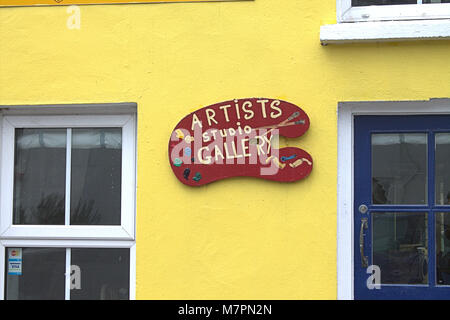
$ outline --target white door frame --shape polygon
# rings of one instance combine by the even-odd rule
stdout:
[[[338,154],[337,209],[337,296],[338,300],[350,300],[354,298],[353,269],[354,271],[354,236],[353,232],[354,228],[354,197],[353,170],[354,166],[353,161],[354,139],[354,115],[419,115],[450,114],[450,99],[445,98],[443,99],[431,99],[427,101],[397,101],[365,102],[340,102],[338,105]]]

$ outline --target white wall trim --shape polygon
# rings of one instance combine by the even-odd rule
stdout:
[[[405,115],[450,114],[450,99],[432,99],[428,101],[367,102],[340,102],[338,105],[338,154],[337,209],[337,290],[338,288],[337,296],[339,300],[349,300],[353,299],[353,278],[354,258],[353,246],[354,237],[353,230],[354,203],[353,196],[354,192],[353,179],[353,160],[354,140],[353,142],[354,130],[353,121],[355,115]]]
[[[0,241],[0,271],[1,269],[0,276],[0,301],[5,299],[4,298],[5,286],[4,287],[5,279],[5,272],[6,268],[5,263],[6,265],[5,259],[5,255],[6,249],[5,251],[5,247]]]
[[[338,108],[338,148],[337,189],[337,271],[338,291],[337,296],[339,300],[349,300],[353,299],[353,222],[352,216],[353,208],[353,117],[352,110],[346,103],[339,103]]]
[[[426,40],[450,39],[450,19],[445,19],[441,20],[431,20],[399,21],[369,22],[341,23],[321,26],[320,31],[320,40],[322,44],[342,43],[384,41]]]

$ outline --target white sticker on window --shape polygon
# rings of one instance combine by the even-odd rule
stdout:
[[[8,248],[8,274],[11,275],[21,275],[22,273],[22,249],[20,248]]]

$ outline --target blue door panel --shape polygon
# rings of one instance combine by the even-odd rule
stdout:
[[[354,244],[354,299],[450,299],[450,286],[436,286],[435,217],[435,212],[450,212],[450,206],[438,206],[434,205],[435,194],[434,185],[434,134],[440,132],[450,132],[450,115],[432,115],[426,116],[356,116],[354,122]],[[367,281],[370,275],[366,273],[366,268],[363,267],[360,251],[360,242],[361,220],[367,219],[368,228],[364,230],[364,255],[368,257],[368,266],[372,265],[372,212],[423,212],[428,214],[428,285],[382,285],[380,289],[368,290]],[[372,133],[402,133],[426,133],[428,138],[428,161],[427,165],[428,175],[428,203],[424,205],[372,205],[372,179],[371,172],[372,168],[371,141]],[[364,203],[370,210],[365,214],[360,213],[358,207]]]

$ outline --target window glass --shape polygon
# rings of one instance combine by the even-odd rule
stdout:
[[[15,134],[14,203],[14,224],[51,225],[65,225],[66,152],[67,129],[16,129]],[[122,135],[121,128],[92,128],[90,129],[72,129],[71,166],[70,225],[121,225],[121,197]]]
[[[450,213],[436,213],[436,251],[437,257],[436,261],[437,273],[437,281],[439,285],[450,285]]]
[[[129,249],[111,249],[107,248],[95,249],[91,248],[87,249],[77,249],[73,248],[71,251],[71,265],[79,267],[81,281],[78,288],[73,284],[71,294],[71,300],[120,300],[129,299],[129,270],[130,266],[129,255]]]
[[[15,136],[14,190],[13,209],[13,218],[14,224],[59,225],[64,224],[65,220],[65,190],[66,144],[66,129],[15,129]]]
[[[427,222],[428,218],[426,213],[373,213],[373,236],[373,264],[379,266],[381,271],[381,284],[424,284],[428,283],[428,241]]]
[[[372,134],[372,198],[374,204],[427,204],[427,135],[420,133],[394,133],[392,134]]]
[[[6,276],[5,291],[7,300],[65,300],[65,254],[66,250],[63,248],[6,248],[5,270]]]
[[[441,134],[436,134],[435,139],[436,143],[435,150],[436,150],[435,157],[435,180],[436,200],[436,204],[441,205],[450,205],[450,133],[439,133]]]
[[[72,129],[71,176],[71,216],[70,220],[72,225],[120,225],[121,221],[121,177],[122,155],[122,135],[121,128],[97,128],[93,129]]]

